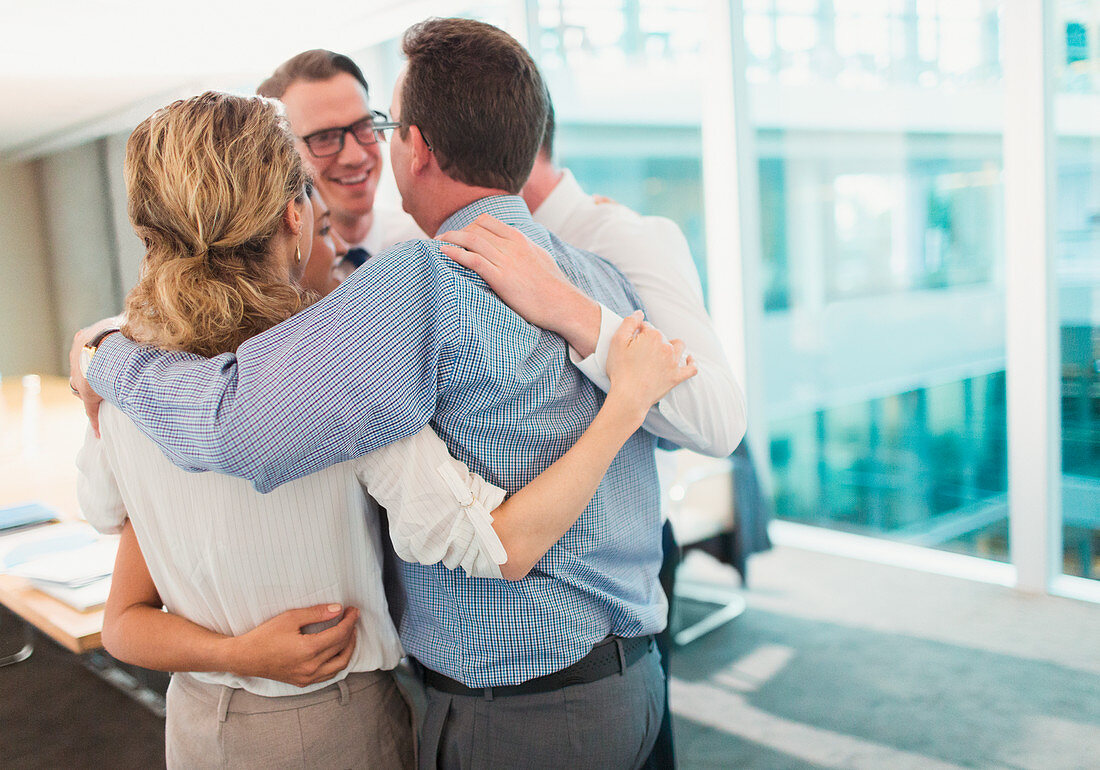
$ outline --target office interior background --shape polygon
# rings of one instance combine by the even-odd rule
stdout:
[[[93,22],[93,9],[73,3],[60,42],[89,57],[76,65],[63,54],[20,59],[20,45],[0,55],[9,102],[0,123],[0,265],[0,372],[5,378],[30,372],[62,373],[71,332],[117,309],[136,276],[142,251],[126,220],[122,157],[129,128],[159,105],[208,87],[247,92],[280,61],[304,47],[321,46],[352,53],[372,83],[372,101],[385,108],[400,64],[399,32],[428,15],[469,15],[501,26],[526,43],[547,77],[558,115],[557,159],[590,191],[677,222],[688,236],[713,317],[748,395],[751,448],[774,512],[773,541],[786,546],[848,556],[1089,603],[1100,597],[1100,0],[511,0],[351,3],[313,3],[304,22],[270,19],[303,11],[285,3],[231,31],[212,29],[175,10],[142,7],[141,31],[123,47],[83,44],[76,30]],[[1100,714],[1081,717],[1100,736]],[[42,11],[19,9],[28,24]],[[216,3],[187,4],[213,14]]]

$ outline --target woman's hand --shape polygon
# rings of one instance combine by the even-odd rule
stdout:
[[[275,680],[301,687],[330,679],[348,665],[356,644],[356,621],[360,615],[356,608],[343,609],[343,617],[335,626],[316,633],[302,633],[302,627],[312,624],[330,622],[339,618],[342,608],[338,605],[320,605],[308,608],[290,610],[274,617],[247,633],[228,640],[231,646],[229,670],[243,676],[252,676]]]
[[[674,387],[695,375],[698,371],[691,356],[684,356],[684,343],[680,340],[667,341],[657,329],[643,320],[643,314],[640,310],[625,319],[613,337],[608,353],[607,371],[611,384],[607,398],[619,400],[640,410],[642,416]]]
[[[595,348],[599,333],[600,311],[598,304],[573,285],[546,251],[529,240],[522,232],[483,213],[472,223],[461,230],[443,233],[437,237],[442,253],[461,265],[475,271],[511,309],[531,324],[559,334],[584,357],[591,355]]]
[[[93,390],[85,378],[80,362],[84,346],[92,341],[97,336],[108,329],[119,329],[125,321],[124,315],[114,317],[103,319],[88,327],[78,331],[74,336],[69,356],[70,366],[69,385],[73,395],[81,399],[96,438],[100,437],[98,414],[103,398]]]

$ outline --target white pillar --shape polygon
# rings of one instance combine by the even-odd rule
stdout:
[[[708,0],[706,48],[702,122],[703,174],[710,309],[734,371],[745,391],[748,414],[748,437],[762,480],[770,490],[770,474],[759,340],[763,309],[760,279],[760,231],[757,162],[747,104],[746,64],[741,0]]]
[[[1054,40],[1053,3],[1040,0],[1015,0],[1004,4],[1004,164],[1006,224],[1007,392],[1010,552],[1017,571],[1017,588],[1032,592],[1047,592],[1053,572],[1061,572],[1060,484],[1061,476],[1059,350],[1056,273],[1054,264],[1052,212],[1054,185],[1053,75],[1050,56],[1057,48]]]

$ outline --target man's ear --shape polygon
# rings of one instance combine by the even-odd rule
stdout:
[[[412,166],[411,170],[417,174],[423,173],[431,163],[436,161],[431,147],[425,139],[418,126],[412,124],[408,129],[408,142],[410,146],[410,162]]]

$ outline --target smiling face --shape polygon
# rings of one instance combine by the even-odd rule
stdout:
[[[338,261],[347,253],[347,245],[332,228],[328,209],[319,192],[315,188],[311,198],[313,219],[312,242],[309,260],[300,281],[303,287],[324,296],[337,287],[344,276],[340,271]]]
[[[315,183],[334,216],[342,220],[354,220],[371,214],[377,187],[382,171],[380,144],[362,145],[349,133],[344,135],[344,147],[338,154],[323,158],[314,158],[302,141],[297,139],[298,148],[306,162],[313,168]],[[323,130],[348,126],[370,116],[366,91],[350,74],[342,72],[327,80],[315,81],[299,80],[288,86],[282,98],[294,134],[301,137]]]

